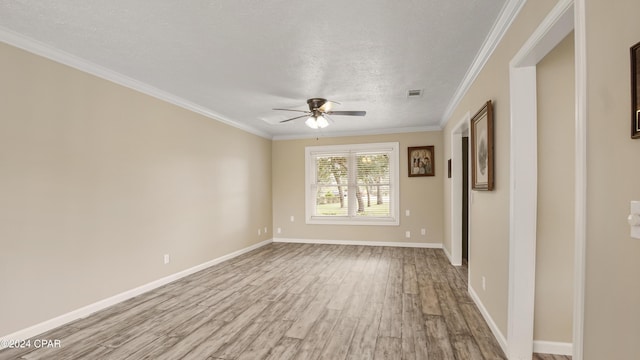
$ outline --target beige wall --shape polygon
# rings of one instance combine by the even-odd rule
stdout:
[[[640,289],[636,282],[640,275],[640,241],[629,238],[629,228],[625,221],[630,200],[640,200],[640,169],[637,165],[640,141],[629,139],[630,103],[629,76],[629,47],[640,40],[640,22],[636,20],[640,10],[640,2],[633,0],[610,1],[586,0],[587,73],[588,162],[586,290],[585,299],[584,360],[612,359],[635,359],[638,355],[637,341],[640,337]],[[508,255],[508,189],[509,99],[508,62],[556,1],[528,2],[475,82],[455,111],[444,131],[445,151],[442,159],[449,159],[451,130],[466,112],[474,112],[488,99],[494,100],[496,117],[496,190],[492,193],[475,193],[472,208],[472,223],[470,264],[471,284],[475,289],[481,289],[480,280],[482,274],[497,275],[497,282],[487,277],[487,291],[480,291],[479,296],[502,333],[506,335]],[[542,239],[538,266],[549,274],[538,274],[543,280],[556,271],[568,287],[567,264],[563,266],[544,249],[547,239]],[[544,325],[555,310],[549,306],[552,301],[536,298],[540,302],[548,301],[549,305],[537,304],[536,312],[550,314],[543,319],[536,318],[536,336],[540,336]],[[445,246],[449,247],[449,184],[445,180]],[[569,229],[557,230],[542,217],[539,227],[541,237],[550,231],[571,236]],[[545,334],[541,340],[566,341],[567,313],[563,317],[563,333],[551,334],[558,339],[548,339]],[[551,180],[544,174],[547,163],[541,169],[541,198],[550,195],[544,186]],[[560,76],[555,85],[561,88],[567,85],[567,80]],[[543,67],[542,84],[549,81],[543,78],[551,76]],[[556,261],[556,268],[544,266],[549,261]],[[550,155],[541,153],[541,160]],[[541,135],[545,136],[547,130],[543,128]],[[548,93],[542,95],[552,101]],[[569,308],[564,300],[561,306]],[[569,246],[564,240],[562,246]],[[488,221],[492,226],[483,225]],[[560,286],[549,284],[540,286]]]
[[[573,343],[573,313],[574,229],[575,135],[575,94],[574,37],[571,33],[537,65],[538,187],[536,257],[535,312],[534,340]]]
[[[452,130],[468,111],[472,116],[488,100],[492,100],[494,108],[495,182],[494,191],[473,191],[470,208],[469,263],[470,283],[503,335],[507,334],[509,240],[509,146],[510,142],[509,75],[509,62],[535,29],[557,2],[556,0],[541,0],[527,2],[507,32],[489,60],[453,113],[444,130],[445,151],[443,159],[451,158],[450,143]],[[445,245],[450,249],[450,182],[445,180]],[[486,277],[486,290],[482,290],[482,276]]]
[[[412,133],[364,136],[273,141],[273,227],[283,229],[281,234],[274,234],[275,238],[298,239],[346,240],[389,242],[442,243],[443,213],[442,184],[446,169],[442,161],[436,162],[435,177],[407,177],[407,146],[435,145],[435,158],[440,159],[442,148],[442,132],[418,132]],[[326,225],[305,225],[305,146],[372,143],[394,141],[400,143],[400,226]],[[405,231],[411,231],[411,239],[405,238]],[[420,228],[426,228],[426,235],[421,235]],[[406,217],[404,212],[410,209],[410,216]],[[295,222],[290,222],[290,216],[294,216]]]
[[[640,353],[638,341],[640,336],[640,240],[629,238],[629,227],[626,223],[630,200],[640,200],[640,169],[638,157],[640,153],[640,140],[630,140],[630,83],[629,48],[640,40],[640,0],[619,0],[614,2],[586,0],[586,9],[588,112],[588,198],[585,321],[585,360],[615,359],[637,359]]]
[[[271,238],[271,141],[255,136],[123,87],[0,43],[0,198],[0,335],[5,335],[182,270]],[[167,253],[171,255],[171,264],[164,265],[162,256]],[[269,233],[258,236],[257,229],[269,226]]]
[[[256,228],[270,225],[273,204],[273,225],[282,227],[281,237],[389,241],[404,241],[404,230],[417,234],[422,226],[429,230],[425,239],[414,236],[410,241],[443,243],[450,250],[450,183],[444,176],[444,162],[450,158],[451,128],[468,112],[474,113],[488,98],[494,101],[496,129],[496,190],[473,193],[471,247],[471,286],[481,290],[481,276],[487,277],[487,290],[477,294],[504,335],[507,330],[509,122],[508,62],[557,0],[529,0],[480,75],[455,110],[443,133],[431,133],[270,142],[141,94],[0,44],[0,125],[0,306],[1,310],[0,334],[7,334],[156,279],[269,238],[272,232],[258,237]],[[640,241],[629,238],[626,221],[630,199],[640,200],[638,156],[640,140],[629,140],[629,47],[640,40],[640,3],[636,0],[601,1],[587,0],[588,123],[588,206],[585,317],[585,360],[636,359],[640,332],[640,260]],[[435,178],[406,178],[406,164],[401,162],[402,211],[410,207],[413,216],[402,219],[399,227],[343,227],[304,226],[304,173],[294,169],[304,166],[304,145],[400,141],[402,157],[407,146],[434,144],[439,158]],[[172,254],[172,264],[162,265],[163,253]],[[296,223],[289,223],[289,215],[296,215]]]

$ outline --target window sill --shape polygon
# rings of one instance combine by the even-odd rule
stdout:
[[[333,225],[366,226],[399,226],[399,219],[387,218],[384,219],[378,218],[358,219],[356,220],[352,218],[342,217],[344,218],[333,218],[314,217],[306,219],[306,224],[315,225]]]

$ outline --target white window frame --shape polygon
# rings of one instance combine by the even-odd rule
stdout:
[[[305,194],[306,224],[351,225],[368,225],[399,226],[399,197],[400,193],[399,156],[399,142],[393,142],[382,143],[318,146],[310,146],[305,148]],[[369,152],[389,152],[390,190],[390,217],[382,217],[356,216],[352,214],[348,216],[319,216],[315,214],[316,204],[316,168],[314,160],[316,156],[325,154],[348,153],[349,186],[350,190],[356,184],[355,173],[351,170],[355,168],[355,159],[356,153]],[[355,191],[348,191],[349,203],[356,203]]]

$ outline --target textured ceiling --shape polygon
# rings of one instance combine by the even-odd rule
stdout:
[[[310,135],[322,136],[438,128],[448,106],[508,0],[353,0],[349,1],[283,0],[184,0],[65,0],[51,1],[29,0],[0,0],[0,29],[60,51],[144,84],[225,120],[269,137],[283,138]],[[322,97],[339,102],[332,110],[367,110],[366,117],[335,116],[330,127],[320,130],[312,130],[304,126],[304,119],[283,124],[277,123],[295,113],[273,111],[274,107],[307,110],[306,98]],[[407,98],[408,89],[424,89],[423,97]]]

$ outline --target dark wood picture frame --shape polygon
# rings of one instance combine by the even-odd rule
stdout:
[[[471,140],[472,178],[472,189],[490,191],[494,189],[494,165],[493,112],[491,99],[483,105],[483,107],[471,118]]]
[[[434,146],[420,146],[416,147],[408,147],[408,177],[414,177],[435,176],[435,161]]]
[[[631,138],[636,139],[640,138],[640,42],[630,48],[631,68],[631,96],[632,100],[631,119]]]
[[[452,166],[451,159],[448,159],[447,166],[447,177],[450,178],[452,177]]]

